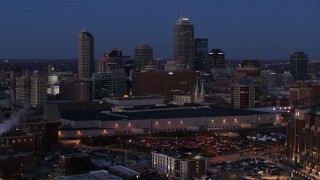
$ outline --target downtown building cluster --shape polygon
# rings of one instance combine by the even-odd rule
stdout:
[[[208,38],[195,38],[195,32],[194,27],[189,18],[181,16],[174,25],[173,36],[173,59],[165,60],[154,57],[151,45],[144,43],[136,45],[134,52],[134,58],[124,55],[120,48],[115,48],[96,59],[94,51],[94,37],[90,32],[82,31],[78,33],[78,47],[77,74],[69,71],[57,71],[50,65],[46,75],[36,71],[15,72],[13,68],[10,72],[10,107],[3,108],[0,122],[14,116],[22,106],[29,103],[32,107],[31,115],[5,133],[1,134],[2,149],[29,152],[23,155],[24,163],[31,167],[30,159],[34,158],[36,151],[52,151],[59,148],[58,139],[79,139],[84,137],[147,134],[162,132],[187,131],[205,131],[227,129],[233,129],[263,126],[271,126],[275,124],[288,124],[286,153],[289,159],[304,166],[307,170],[315,174],[319,172],[319,166],[317,162],[319,155],[317,114],[313,111],[309,113],[308,108],[318,103],[317,99],[320,94],[320,83],[316,80],[317,75],[308,72],[308,66],[316,72],[317,64],[310,66],[308,62],[308,55],[303,52],[295,52],[290,55],[289,66],[286,71],[280,71],[262,66],[261,62],[257,60],[242,60],[238,66],[232,66],[226,60],[226,54],[219,48],[208,50]],[[206,174],[206,159],[199,155],[182,156],[168,152],[153,152],[151,166],[163,175],[180,179],[190,178]],[[304,113],[296,110],[292,120],[288,115],[287,110],[300,106]],[[267,111],[258,110],[259,107],[269,107]],[[280,113],[273,110],[285,107]]]

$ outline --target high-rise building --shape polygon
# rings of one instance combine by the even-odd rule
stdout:
[[[307,79],[308,67],[308,56],[306,53],[302,52],[294,52],[294,53],[290,55],[290,72],[292,75],[295,81],[300,80],[305,80]]]
[[[43,105],[44,104],[47,102],[47,77],[38,75],[33,75],[30,79],[30,97],[31,105],[35,107],[36,106],[39,104]]]
[[[281,74],[277,74],[277,86],[280,87],[291,86],[289,85],[293,83],[293,77],[291,73],[287,71],[285,71]]]
[[[174,26],[174,59],[179,67],[184,67],[194,69],[194,57],[195,53],[194,42],[194,26],[193,26],[188,18],[181,15],[181,16],[177,21]]]
[[[153,65],[153,49],[147,44],[139,44],[135,49],[135,56],[133,64],[135,69],[140,70],[145,69],[145,66],[148,65]]]
[[[82,31],[78,33],[78,75],[79,79],[90,79],[92,74],[94,71],[94,38],[91,33],[83,31]]]
[[[226,73],[225,68],[225,56],[224,52],[219,49],[213,49],[209,52],[208,59],[206,65],[206,72],[207,72],[211,74],[215,77],[224,76],[222,75]]]
[[[127,88],[127,78],[126,74],[123,69],[123,71],[102,73],[97,73],[93,74],[92,79],[92,91],[93,99],[100,100],[105,97],[121,97],[126,94]]]
[[[114,48],[110,51],[112,52],[105,52],[103,57],[102,58],[97,60],[96,63],[96,68],[95,72],[99,73],[100,72],[106,72],[111,69],[125,69],[125,68],[130,60],[130,56],[124,56],[122,55],[122,51],[118,48]]]
[[[30,104],[35,107],[39,104],[45,104],[47,101],[47,78],[48,77],[39,75],[35,72],[31,77],[30,74],[27,70],[26,73],[20,77],[16,77],[16,87],[17,93],[16,100],[17,104],[21,105],[24,104]]]
[[[195,70],[198,71],[205,71],[206,64],[208,56],[208,39],[202,38],[196,38],[195,41]]]
[[[271,88],[276,86],[277,79],[277,75],[275,71],[269,70],[261,70],[260,79],[261,77],[261,85],[264,87]]]
[[[209,53],[208,57],[208,61],[207,66],[209,69],[215,68],[219,68],[224,69],[225,67],[225,55],[223,51],[219,49],[212,49]]]
[[[231,89],[231,103],[232,107],[236,108],[241,109],[253,108],[258,107],[259,101],[259,97],[261,93],[261,86],[256,84],[254,81],[247,76],[242,76],[236,83],[232,84]]]
[[[22,75],[21,77],[16,77],[16,103],[20,105],[23,105],[25,103],[31,103],[29,102],[31,101],[27,102],[27,95],[28,97],[26,90],[27,92],[27,88],[31,89],[30,88],[30,83],[28,86],[27,84],[27,80],[26,75]]]

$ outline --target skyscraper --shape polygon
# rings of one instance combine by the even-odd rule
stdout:
[[[90,79],[92,74],[94,71],[94,38],[91,33],[83,31],[82,31],[78,33],[78,75],[79,79]]]
[[[153,65],[153,49],[147,44],[139,44],[135,49],[135,56],[133,64],[134,64],[134,68],[139,70],[144,69],[146,65]]]
[[[196,38],[195,41],[195,70],[198,71],[205,71],[206,64],[208,56],[208,39],[200,38]]]
[[[184,67],[194,69],[194,57],[195,53],[194,44],[194,26],[193,26],[188,18],[181,15],[179,19],[177,21],[174,26],[174,59],[179,67]]]
[[[294,52],[294,53],[290,55],[290,73],[292,74],[293,78],[295,81],[300,80],[305,80],[307,79],[308,67],[308,55],[303,52]]]
[[[219,49],[212,49],[209,53],[208,57],[208,61],[207,66],[210,71],[213,68],[219,68],[224,69],[225,67],[225,56],[224,52]]]

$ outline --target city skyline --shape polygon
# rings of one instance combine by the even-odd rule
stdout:
[[[84,1],[62,1],[48,2],[34,1],[30,3],[16,1],[7,1],[0,7],[2,27],[0,51],[0,58],[17,59],[40,58],[46,59],[57,58],[77,58],[77,33],[84,28],[95,36],[95,58],[102,57],[105,51],[117,47],[121,49],[125,55],[133,56],[136,45],[142,42],[147,42],[154,49],[154,56],[169,59],[173,59],[173,27],[182,10],[195,27],[195,38],[207,38],[209,42],[209,50],[218,48],[225,52],[227,59],[289,59],[292,52],[303,51],[309,55],[309,60],[319,59],[320,55],[317,45],[320,39],[317,8],[320,3],[316,1],[300,2],[301,1],[280,2],[273,0],[266,2],[254,2],[246,0],[240,2],[232,1],[213,1],[201,3],[180,0],[176,1],[147,2],[140,0],[132,2],[127,0],[102,2],[96,1],[89,4]]]

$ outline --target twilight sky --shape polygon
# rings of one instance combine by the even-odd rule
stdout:
[[[165,58],[173,58],[173,25],[180,15],[181,11],[185,12],[195,26],[195,37],[209,38],[209,49],[220,48],[225,52],[227,59],[288,59],[290,54],[294,51],[304,51],[309,54],[309,60],[320,59],[320,0],[314,0],[1,0],[0,7],[0,58],[45,58],[77,58],[77,33],[84,28],[95,36],[95,58],[101,57],[106,50],[110,51],[114,47],[120,47],[124,55],[133,55],[135,46],[139,43],[146,42],[150,44],[154,51],[154,56]]]

